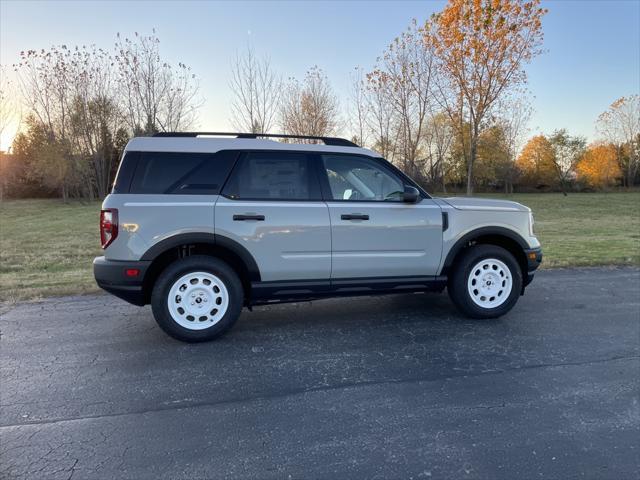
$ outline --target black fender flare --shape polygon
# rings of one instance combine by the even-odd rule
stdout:
[[[236,255],[244,264],[249,274],[251,281],[260,281],[260,272],[257,264],[254,258],[248,250],[238,242],[227,237],[218,234],[193,232],[175,235],[167,238],[153,245],[142,255],[141,260],[150,262],[154,260],[162,254],[181,245],[196,244],[207,244],[230,251]]]
[[[487,227],[482,227],[471,231],[459,238],[447,254],[442,270],[443,272],[447,272],[452,265],[455,258],[468,242],[478,237],[491,236],[501,236],[510,239],[519,245],[523,252],[530,248],[528,244],[522,236],[513,230],[503,227],[496,227],[491,226]]]

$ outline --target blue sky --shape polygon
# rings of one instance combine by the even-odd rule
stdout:
[[[356,65],[369,69],[388,43],[403,30],[414,17],[422,21],[445,5],[443,1],[288,1],[284,2],[144,1],[133,2],[115,1],[53,1],[49,2],[0,0],[0,63],[7,66],[16,61],[20,49],[45,48],[53,44],[94,44],[104,47],[112,46],[116,34],[148,33],[154,27],[161,40],[161,51],[168,60],[186,62],[198,74],[205,103],[200,116],[200,128],[208,130],[230,130],[228,81],[231,62],[237,50],[251,44],[260,55],[269,55],[275,68],[285,76],[302,77],[309,66],[317,65],[324,69],[344,104],[346,100],[350,73]],[[546,53],[533,61],[528,71],[535,112],[530,125],[532,132],[546,132],[565,127],[571,132],[595,139],[594,121],[618,97],[640,92],[640,0],[584,1],[544,1],[549,11],[543,22]]]

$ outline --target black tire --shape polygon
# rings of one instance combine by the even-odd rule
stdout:
[[[476,245],[465,249],[460,257],[456,259],[448,283],[449,296],[458,309],[464,314],[472,318],[485,319],[500,317],[510,311],[516,303],[521,293],[522,287],[522,270],[512,254],[503,248],[493,245]],[[506,301],[495,308],[485,308],[478,305],[472,299],[467,286],[468,279],[472,272],[472,268],[484,259],[497,259],[506,265],[510,271],[512,280],[512,289]]]
[[[151,300],[152,311],[156,321],[162,330],[175,339],[188,343],[210,341],[220,336],[233,326],[239,317],[243,306],[244,294],[241,282],[238,276],[228,264],[216,258],[203,255],[194,255],[176,261],[168,266],[159,276],[153,288]],[[174,320],[169,310],[168,301],[168,295],[173,285],[183,276],[191,272],[205,272],[214,275],[224,283],[229,296],[228,307],[222,318],[210,327],[199,330],[191,330],[182,326]]]

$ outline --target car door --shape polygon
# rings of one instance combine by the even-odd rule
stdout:
[[[290,280],[329,280],[331,264],[331,238],[328,208],[322,199],[316,169],[311,167],[307,153],[279,151],[250,151],[242,154],[232,171],[215,206],[215,232],[240,244],[252,255],[257,264],[263,282]]]
[[[331,279],[351,279],[379,277],[403,277],[435,275],[439,266],[442,247],[442,216],[440,207],[430,198],[420,198],[414,203],[404,203],[403,198],[405,179],[383,160],[365,156],[338,154],[323,154],[320,161],[321,167],[320,172],[323,194],[328,206],[331,223],[332,259]]]

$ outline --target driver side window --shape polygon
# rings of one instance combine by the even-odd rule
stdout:
[[[350,201],[402,201],[404,187],[402,181],[390,172],[380,167],[372,160],[362,157],[357,157],[345,155],[322,155],[323,163],[326,170],[333,200]]]

